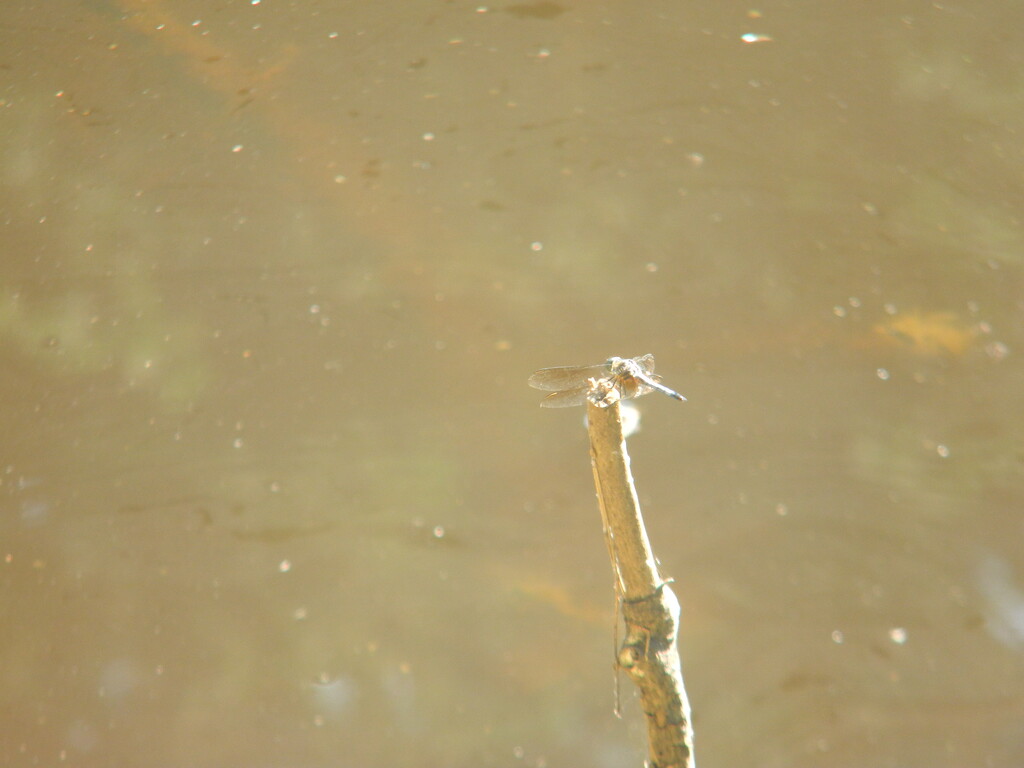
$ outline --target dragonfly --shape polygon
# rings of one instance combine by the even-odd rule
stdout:
[[[634,398],[656,391],[680,401],[687,401],[684,396],[660,383],[661,377],[654,374],[655,360],[651,353],[631,359],[613,357],[597,365],[551,367],[538,370],[529,377],[528,384],[533,388],[551,392],[541,402],[541,407],[569,407],[590,403],[605,408],[618,400]]]

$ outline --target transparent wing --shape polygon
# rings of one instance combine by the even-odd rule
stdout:
[[[653,354],[647,354],[633,359],[638,364],[646,374],[650,375],[654,373],[655,367],[655,362]]]
[[[606,363],[588,366],[569,366],[545,368],[537,371],[528,378],[528,385],[539,390],[555,391],[575,389],[586,384],[589,378],[601,378],[607,374]]]
[[[621,382],[618,388],[620,394],[620,398],[624,400],[637,398],[652,392],[656,388],[638,379],[632,379]]]
[[[579,388],[553,392],[545,397],[540,403],[541,407],[552,408],[557,408],[583,405],[587,402],[587,398],[590,391],[590,386],[584,386]]]

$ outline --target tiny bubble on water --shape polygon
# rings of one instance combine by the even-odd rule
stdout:
[[[892,642],[901,645],[905,644],[907,640],[907,632],[905,628],[897,627],[889,630],[889,637]]]
[[[992,359],[998,361],[1005,359],[1009,353],[1009,349],[1007,345],[1001,342],[992,342],[985,345],[985,353]]]

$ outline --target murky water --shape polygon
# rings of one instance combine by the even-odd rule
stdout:
[[[3,592],[0,754],[5,765],[288,766],[640,765],[644,731],[628,688],[624,722],[613,718],[613,599],[579,409],[542,410],[525,377],[536,368],[655,353],[660,374],[690,402],[648,396],[630,451],[654,546],[685,607],[681,643],[701,766],[1017,766],[1024,762],[1024,431],[1021,39],[1024,17],[1006,4],[747,7],[545,2],[308,4],[116,0],[25,4],[0,9],[0,348],[4,434],[0,492]]]

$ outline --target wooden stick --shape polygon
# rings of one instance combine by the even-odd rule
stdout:
[[[667,581],[661,577],[643,522],[631,472],[618,401],[603,408],[590,402],[587,407],[592,467],[612,567],[623,609],[627,635],[618,651],[617,663],[640,689],[642,707],[647,721],[649,745],[649,767],[654,768],[695,768],[690,707],[684,688],[677,646],[680,606]]]

